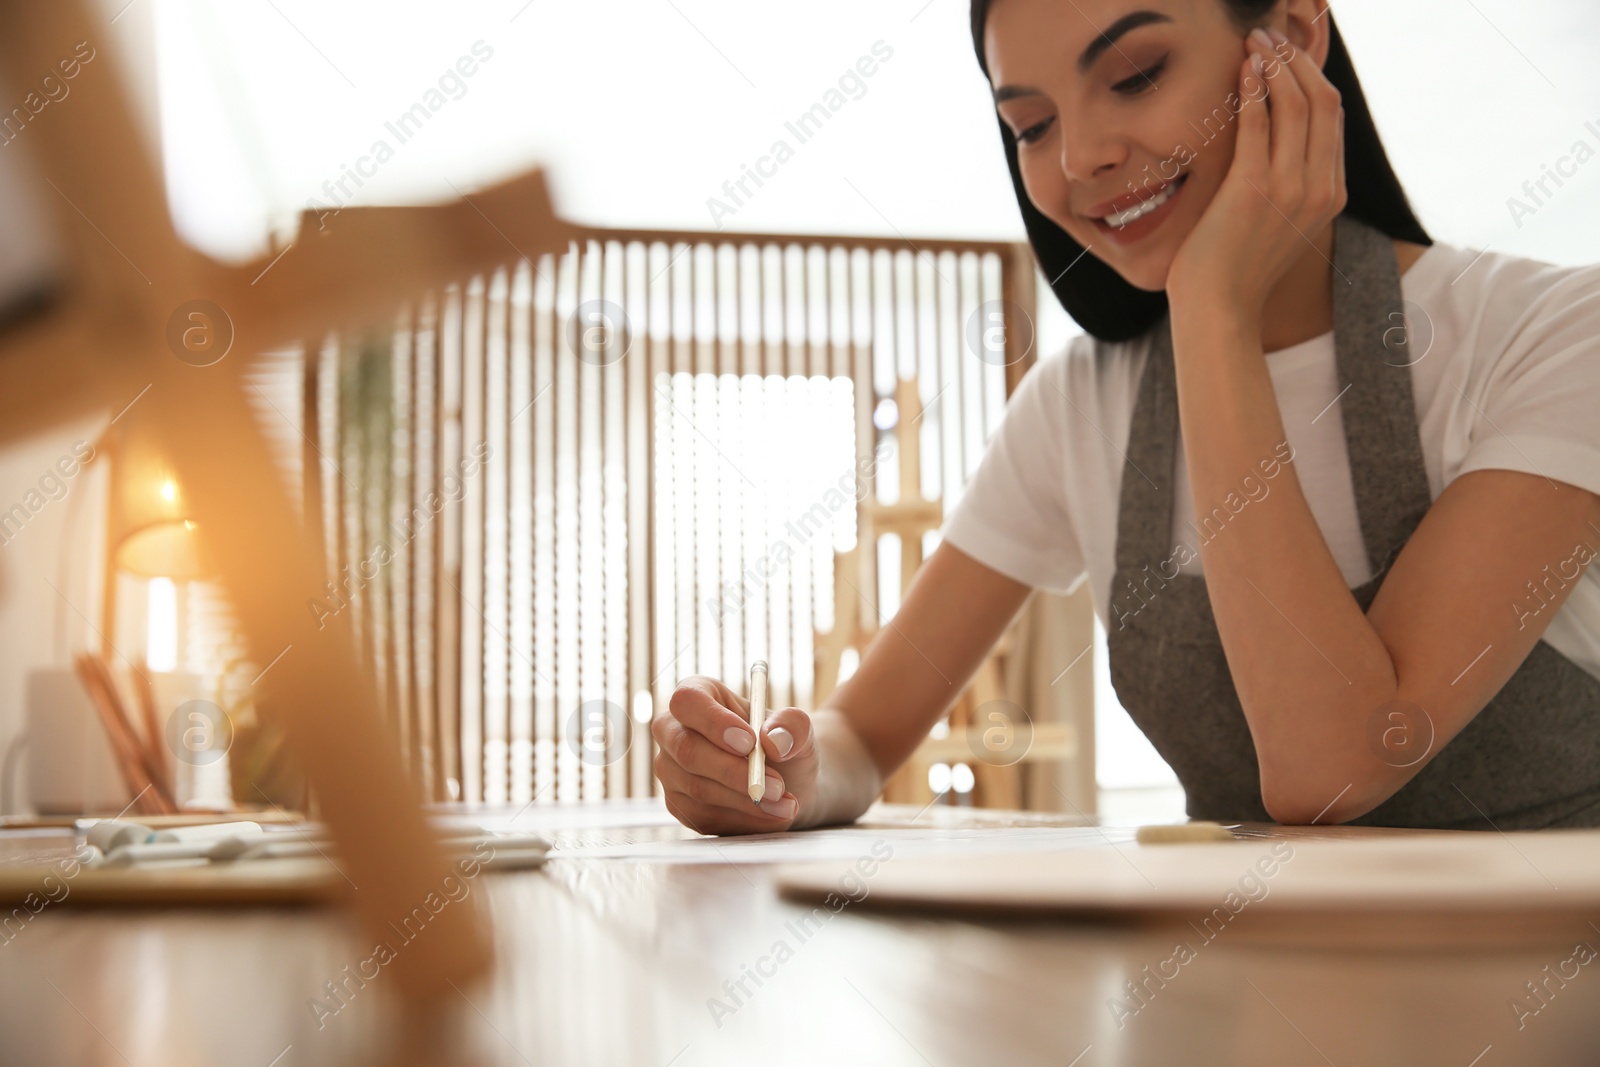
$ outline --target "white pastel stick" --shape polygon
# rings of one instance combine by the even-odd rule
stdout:
[[[253,821],[232,821],[166,828],[155,831],[152,842],[194,842],[215,841],[230,838],[252,838],[264,836],[267,832],[261,824]]]
[[[502,849],[497,847],[493,855],[483,862],[482,866],[489,870],[511,870],[528,869],[542,865],[548,858],[549,848],[546,846],[534,848],[523,847]]]
[[[214,862],[245,862],[261,859],[301,858],[328,854],[332,848],[331,843],[304,839],[296,835],[272,834],[259,837],[243,838],[228,838],[214,843],[205,855]]]
[[[125,844],[145,844],[152,840],[155,832],[148,826],[130,821],[111,819],[101,819],[89,826],[85,833],[87,843],[107,855]]]
[[[755,731],[756,739],[754,747],[749,756],[748,779],[748,793],[753,803],[760,803],[765,793],[765,758],[760,736],[768,708],[768,668],[765,660],[757,660],[751,666],[750,705],[750,724]]]
[[[447,835],[443,842],[448,846],[469,849],[475,849],[481,845],[492,847],[497,853],[501,850],[532,849],[542,849],[547,850],[551,847],[548,839],[542,835],[530,833],[481,833],[465,835]]]
[[[161,842],[144,844],[125,844],[107,854],[104,861],[97,866],[112,867],[139,866],[157,864],[171,864],[183,862],[204,863],[208,861],[208,854],[215,842]]]

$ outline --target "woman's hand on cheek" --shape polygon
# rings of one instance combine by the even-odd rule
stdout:
[[[1214,198],[1177,253],[1168,274],[1167,292],[1174,309],[1205,307],[1244,317],[1256,328],[1273,285],[1311,246],[1310,237],[1343,210],[1347,199],[1343,155],[1343,113],[1340,96],[1310,56],[1278,36],[1276,45],[1259,29],[1245,42],[1252,56],[1241,66],[1239,114],[1234,159]],[[1256,67],[1257,56],[1266,69],[1265,77]]]

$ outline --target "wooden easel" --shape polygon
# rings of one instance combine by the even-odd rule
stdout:
[[[384,728],[374,690],[358,667],[348,623],[338,619],[319,632],[304,604],[322,586],[324,562],[300,520],[246,400],[244,375],[253,354],[340,328],[384,321],[407,299],[516,260],[564,248],[568,230],[554,218],[543,178],[537,172],[445,206],[408,209],[348,208],[329,219],[304,218],[295,242],[240,268],[219,264],[180,243],[169,219],[163,185],[127,100],[107,28],[84,0],[0,0],[0,58],[9,77],[5,100],[25,100],[29,78],[49,71],[80,42],[93,41],[100,54],[77,73],[69,101],[44,111],[6,151],[30,150],[66,256],[64,276],[51,301],[0,335],[0,439],[15,439],[94,412],[147,422],[189,496],[204,547],[238,615],[252,660],[269,667],[257,684],[282,711],[289,748],[317,794],[322,816],[340,843],[340,871],[355,889],[350,898],[370,935],[381,938],[388,922],[420,905],[452,870],[403,772],[397,743]],[[450,988],[486,973],[492,953],[476,907],[470,900],[438,914],[423,937],[391,964],[399,990],[420,1000],[457,994]],[[208,366],[183,358],[187,329],[231,334],[231,353]],[[204,301],[202,319],[188,317]]]
[[[1022,807],[1021,765],[1028,762],[1069,758],[1076,752],[1075,735],[1070,723],[1027,723],[1001,705],[987,706],[1005,698],[1004,674],[1012,643],[1008,628],[949,711],[946,733],[926,739],[885,785],[883,798],[889,802],[924,804],[935,798],[928,782],[928,769],[936,763],[966,763],[974,772],[973,803],[978,806],[1015,809]],[[863,654],[878,630],[876,598],[868,591],[863,553],[875,554],[878,536],[896,534],[901,544],[901,588],[903,596],[923,561],[923,535],[942,526],[942,502],[922,497],[920,442],[916,429],[923,410],[916,380],[898,380],[895,395],[900,429],[897,448],[900,497],[893,504],[864,499],[858,506],[858,539],[851,551],[835,554],[834,627],[815,634],[815,699],[819,706],[837,689],[840,660],[847,649]],[[1013,764],[977,758],[985,750],[985,732],[1020,729],[1030,730],[1029,745]]]
[[[901,433],[898,451],[900,499],[887,505],[872,499],[862,499],[857,506],[858,535],[856,545],[846,553],[835,553],[834,590],[835,608],[833,629],[814,632],[815,698],[819,705],[837,688],[840,663],[846,649],[862,654],[878,629],[875,589],[868,575],[876,574],[876,567],[866,567],[867,553],[875,557],[878,538],[888,533],[901,537],[901,587],[904,592],[922,561],[922,538],[925,531],[937,529],[942,521],[942,503],[925,499],[921,494],[920,445],[916,433]],[[899,379],[895,393],[900,428],[920,423],[922,408],[915,379]]]

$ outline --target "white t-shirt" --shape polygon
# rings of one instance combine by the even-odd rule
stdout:
[[[1568,267],[1434,243],[1402,275],[1401,285],[1413,342],[1411,374],[1421,443],[1431,498],[1463,473],[1480,469],[1515,469],[1600,493],[1600,265]],[[1086,577],[1103,626],[1114,572],[1119,493],[1134,403],[1149,347],[1146,339],[1098,346],[1080,335],[1063,351],[1041,360],[1020,383],[974,477],[948,514],[941,536],[967,554],[1019,582],[1067,593]],[[1304,496],[1348,585],[1353,588],[1371,579],[1358,518],[1341,417],[1332,332],[1267,354],[1266,359]],[[1600,566],[1589,567],[1543,636],[1553,647],[1600,679]],[[1180,433],[1172,544],[1198,545]],[[1600,555],[1600,531],[1590,530],[1584,540],[1589,551]],[[1198,553],[1180,570],[1203,573]]]

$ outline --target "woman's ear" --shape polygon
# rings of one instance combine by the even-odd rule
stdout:
[[[1320,68],[1324,66],[1329,51],[1330,41],[1328,11],[1328,0],[1285,0],[1280,17],[1283,21],[1279,28],[1297,50],[1306,52]]]

